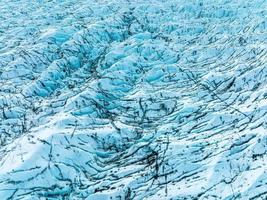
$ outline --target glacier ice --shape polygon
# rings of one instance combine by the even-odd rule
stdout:
[[[1,0],[0,5],[0,184],[0,200],[71,199],[101,200],[186,199],[267,199],[267,88],[267,0],[261,0],[172,0],[168,1],[160,0],[66,0],[62,1],[52,0],[24,1]]]

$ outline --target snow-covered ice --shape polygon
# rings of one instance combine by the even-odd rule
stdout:
[[[40,0],[36,1],[24,0],[0,0],[0,200],[36,200],[40,199],[55,200],[109,200],[136,200],[225,199],[267,199],[267,0],[129,0]]]

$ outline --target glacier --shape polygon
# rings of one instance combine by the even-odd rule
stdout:
[[[261,0],[110,0],[0,0],[0,200],[172,200],[215,200],[219,199],[228,200],[239,199],[248,200],[267,199],[267,0]]]

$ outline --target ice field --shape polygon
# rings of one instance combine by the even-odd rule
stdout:
[[[250,200],[267,199],[267,0],[89,0],[0,0],[0,200],[192,200]]]

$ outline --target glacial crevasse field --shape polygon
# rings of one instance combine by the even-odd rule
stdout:
[[[228,200],[239,199],[248,200],[267,199],[267,0],[261,0],[165,0],[37,0],[0,0],[0,200],[188,200]]]

